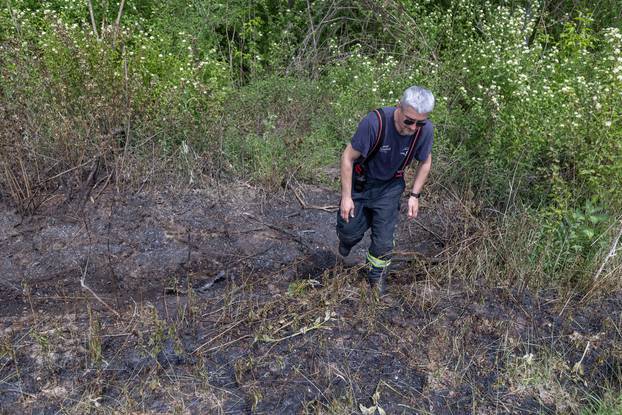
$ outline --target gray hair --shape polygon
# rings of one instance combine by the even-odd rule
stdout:
[[[400,101],[402,105],[408,106],[414,109],[418,113],[425,114],[430,113],[434,109],[435,101],[433,94],[429,90],[419,86],[412,86],[405,90]]]

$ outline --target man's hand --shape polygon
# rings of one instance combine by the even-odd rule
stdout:
[[[340,215],[343,220],[347,223],[349,222],[349,217],[354,217],[355,213],[355,208],[354,203],[351,197],[345,197],[341,199],[340,210]]]
[[[419,204],[419,199],[411,196],[408,200],[408,217],[409,219],[413,219],[417,217]]]

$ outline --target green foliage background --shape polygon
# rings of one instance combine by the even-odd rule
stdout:
[[[586,1],[531,2],[366,0],[344,1],[261,0],[216,2],[201,0],[128,1],[120,16],[118,0],[93,1],[93,14],[84,0],[6,0],[0,11],[0,92],[3,120],[0,130],[3,194],[26,211],[55,186],[75,186],[81,182],[94,160],[118,178],[131,180],[155,169],[185,175],[193,182],[196,175],[240,177],[276,186],[293,175],[308,181],[325,181],[323,167],[334,166],[361,117],[372,108],[395,103],[403,89],[415,83],[430,88],[437,96],[435,153],[454,170],[442,175],[448,182],[473,189],[486,206],[504,213],[502,226],[509,232],[521,232],[526,216],[531,230],[524,240],[524,266],[540,280],[551,279],[574,283],[591,274],[610,243],[610,230],[622,208],[622,124],[622,63],[619,1],[610,0],[593,5]],[[61,174],[71,169],[76,175]]]

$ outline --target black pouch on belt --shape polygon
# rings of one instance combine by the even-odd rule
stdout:
[[[367,180],[365,170],[361,164],[355,164],[353,171],[353,187],[355,191],[360,192],[364,191],[365,185]]]

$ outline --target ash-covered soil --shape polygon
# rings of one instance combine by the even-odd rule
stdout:
[[[331,414],[375,413],[401,414],[576,413],[604,389],[620,390],[622,349],[622,294],[612,293],[582,303],[581,296],[564,297],[553,291],[532,292],[522,287],[464,280],[458,276],[434,277],[433,269],[445,260],[446,245],[451,243],[452,200],[424,201],[416,223],[401,217],[395,262],[389,283],[389,295],[379,300],[368,289],[361,276],[366,239],[345,262],[335,257],[335,191],[302,185],[272,194],[244,185],[221,185],[208,190],[180,192],[163,190],[126,195],[106,193],[80,210],[76,206],[50,203],[35,216],[23,218],[4,206],[0,221],[0,321],[0,413],[46,413]]]
[[[81,278],[89,288],[118,307],[125,306],[137,300],[155,300],[190,279],[196,289],[215,281],[222,282],[237,279],[244,272],[263,274],[281,270],[285,278],[291,278],[299,272],[320,274],[328,267],[335,264],[336,237],[334,227],[338,196],[329,190],[309,186],[296,188],[297,198],[292,190],[269,195],[250,187],[231,185],[200,191],[191,191],[182,195],[165,191],[125,195],[107,194],[79,211],[73,206],[49,206],[34,217],[22,218],[4,206],[0,223],[0,247],[3,253],[0,264],[2,274],[0,315],[13,316],[34,310],[57,310],[79,306],[86,293],[80,286]],[[400,234],[401,250],[430,252],[441,244],[436,240],[430,241],[426,231],[420,232],[415,222],[403,223]],[[361,262],[369,240],[364,240],[348,260],[351,265]],[[420,221],[427,221],[426,213],[422,213]]]

